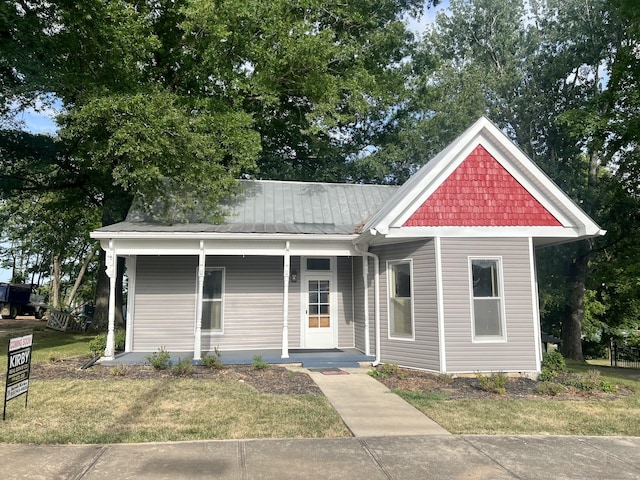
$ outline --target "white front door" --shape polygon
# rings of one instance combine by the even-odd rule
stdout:
[[[332,348],[336,347],[336,326],[335,283],[333,267],[335,261],[331,259],[327,264],[327,269],[323,271],[306,268],[305,274],[302,279],[302,316],[304,340],[304,347],[309,349]],[[308,265],[314,268],[322,268],[323,262],[316,262],[312,260]]]
[[[306,284],[307,289],[306,330],[306,348],[329,348],[333,347],[333,322],[331,316],[331,282],[330,278],[307,278]]]

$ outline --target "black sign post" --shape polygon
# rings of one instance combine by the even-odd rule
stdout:
[[[9,340],[8,355],[8,366],[7,370],[5,396],[3,414],[3,422],[6,418],[6,407],[8,401],[21,395],[25,395],[25,409],[27,406],[32,347],[33,335],[26,335],[26,336],[14,338]]]

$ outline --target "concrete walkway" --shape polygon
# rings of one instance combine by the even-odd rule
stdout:
[[[368,375],[368,369],[362,368],[344,368],[323,373],[316,371],[309,371],[310,375],[340,415],[355,437],[425,435],[444,435],[448,433],[445,429],[393,393],[381,383]]]
[[[628,480],[640,478],[640,438],[624,437],[504,436],[475,436],[434,435],[424,436],[317,439],[241,440],[107,445],[24,445],[0,444],[1,479],[6,480],[30,479],[93,480],[195,480],[199,479],[260,480],[316,479],[357,480],[421,479],[438,480],[564,480]]]

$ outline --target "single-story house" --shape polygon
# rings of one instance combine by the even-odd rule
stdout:
[[[502,372],[539,373],[542,353],[535,257],[537,247],[603,235],[604,231],[489,120],[482,117],[401,186],[263,181],[242,181],[240,194],[226,205],[228,213],[223,224],[197,223],[161,224],[132,211],[125,221],[91,232],[106,252],[108,274],[111,279],[109,336],[105,357],[114,356],[115,258],[125,257],[128,275],[126,352],[156,352],[161,346],[172,352],[190,352],[196,361],[208,351],[272,350],[285,360],[292,349],[319,350],[353,347],[379,362],[442,373]]]

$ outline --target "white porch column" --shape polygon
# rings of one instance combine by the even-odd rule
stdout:
[[[288,313],[289,291],[290,263],[290,243],[288,240],[286,243],[284,257],[284,282],[283,305],[283,314],[282,351],[281,358],[289,358],[288,349]]]
[[[130,256],[126,258],[126,266],[128,282],[127,285],[127,299],[126,322],[125,352],[131,352],[133,349],[133,322],[135,307],[136,274],[137,257],[135,256]]]
[[[106,273],[110,280],[108,314],[108,329],[106,346],[104,354],[107,359],[113,359],[115,354],[115,337],[114,333],[115,325],[115,310],[117,266],[116,256],[113,241],[113,239],[109,239],[109,246],[105,253],[105,261]]]
[[[201,341],[202,333],[202,306],[205,270],[206,259],[203,240],[201,240],[200,245],[197,283],[197,288],[195,329],[194,350],[194,360],[200,360],[202,355]]]

